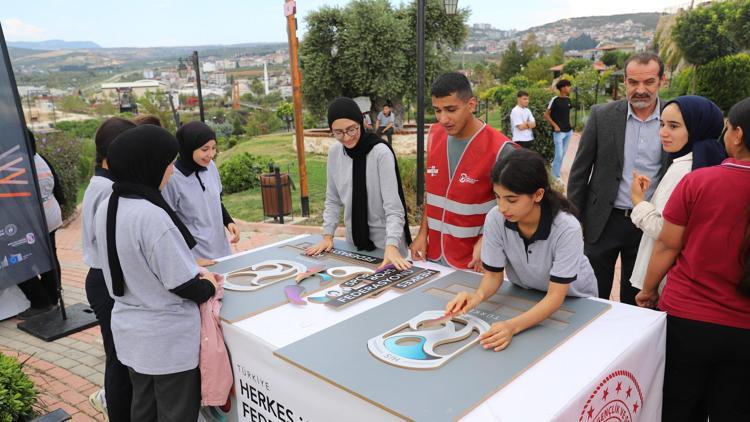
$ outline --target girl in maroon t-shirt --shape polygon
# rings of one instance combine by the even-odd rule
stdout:
[[[750,315],[750,97],[731,107],[725,129],[724,144],[730,157],[720,165],[697,170],[686,175],[674,191],[664,211],[664,225],[652,253],[642,291],[635,297],[639,306],[652,307],[658,303],[659,308],[667,313],[666,361],[662,421],[746,421],[750,412]],[[657,288],[660,281],[668,271],[667,283],[660,299]]]

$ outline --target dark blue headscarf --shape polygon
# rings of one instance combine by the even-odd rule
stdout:
[[[675,103],[679,108],[688,133],[688,142],[680,151],[670,154],[671,159],[675,159],[692,152],[692,170],[704,167],[708,167],[720,164],[727,156],[723,143],[718,140],[724,125],[723,114],[717,105],[702,96],[689,95],[677,97],[664,106]]]

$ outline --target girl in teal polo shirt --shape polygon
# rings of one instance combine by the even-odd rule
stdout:
[[[485,349],[502,350],[509,345],[514,335],[540,323],[560,308],[566,296],[586,297],[597,296],[597,285],[593,270],[584,253],[582,229],[573,206],[559,193],[550,188],[549,177],[544,160],[538,153],[523,149],[513,152],[496,163],[492,172],[493,189],[497,199],[497,206],[488,213],[485,223],[481,258],[485,271],[480,285],[475,293],[461,292],[446,306],[446,315],[464,314],[474,308],[484,300],[494,295],[501,285],[506,274],[510,282],[520,287],[548,292],[546,296],[529,310],[511,319],[494,323],[479,339]]]

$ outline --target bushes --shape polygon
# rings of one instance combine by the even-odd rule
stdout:
[[[77,179],[78,185],[86,185],[93,174],[96,153],[94,141],[95,135],[97,130],[101,124],[103,120],[95,119],[80,121],[65,121],[57,123],[55,128],[63,132],[61,135],[67,138],[76,139],[81,143],[80,155],[77,166]],[[70,200],[75,201],[75,196]],[[59,171],[56,165],[55,170]],[[39,135],[36,139],[40,139]],[[53,159],[44,155],[47,158]]]
[[[563,69],[563,73],[573,75],[575,75],[584,69],[592,67],[592,61],[585,59],[573,59],[564,64]]]
[[[242,191],[256,187],[260,185],[259,176],[263,172],[265,167],[261,162],[261,158],[245,153],[241,153],[233,156],[219,166],[219,171],[224,193],[230,194]]]
[[[417,183],[416,176],[417,172],[416,165],[416,157],[398,157],[398,163],[407,209],[407,215],[410,225],[417,225],[420,223],[422,214],[416,203]]]
[[[64,121],[56,123],[55,128],[65,133],[71,137],[82,139],[94,139],[95,133],[103,121],[99,119],[88,119],[90,120],[76,121]]]
[[[598,100],[597,90],[600,90],[604,85],[602,79],[606,80],[606,78],[602,78],[597,71],[590,67],[588,67],[578,72],[572,81],[575,93],[577,88],[577,95],[572,95],[572,100],[576,101],[575,107],[582,107],[585,109],[590,109]]]
[[[660,97],[666,100],[670,100],[681,95],[687,95],[690,91],[692,82],[695,75],[695,67],[685,67],[678,73],[673,75],[668,88],[663,88],[660,92]]]
[[[699,67],[696,73],[696,94],[704,96],[712,100],[726,113],[732,105],[750,95],[750,55],[742,53],[731,56],[721,57],[703,66]]]
[[[33,407],[36,402],[36,391],[32,382],[21,370],[21,365],[16,359],[0,354],[0,422],[13,422],[23,420],[32,417],[34,412]]]
[[[279,119],[275,113],[268,110],[257,110],[249,114],[245,128],[246,133],[251,136],[256,136],[263,135],[277,131],[286,125]]]
[[[77,193],[80,174],[79,169],[83,170],[82,143],[77,139],[69,137],[64,133],[59,132],[42,135],[36,135],[37,143],[37,152],[45,158],[54,168],[62,186],[65,199],[65,204],[61,204],[63,221],[74,213],[76,206]],[[92,166],[93,161],[85,164]]]

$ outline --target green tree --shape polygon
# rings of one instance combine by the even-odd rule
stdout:
[[[294,109],[292,103],[288,102],[283,102],[277,107],[276,112],[277,117],[278,117],[283,120],[285,115],[286,116],[290,116],[294,115]]]
[[[376,108],[388,101],[394,105],[394,110],[399,117],[402,113],[402,98],[415,98],[416,88],[416,55],[414,49],[416,42],[416,7],[414,2],[394,8],[388,0],[354,0],[342,8],[324,7],[310,13],[306,19],[308,30],[300,47],[300,54],[303,73],[303,97],[306,107],[319,118],[324,114],[328,102],[341,95],[353,97],[364,95],[369,96]],[[440,0],[429,0],[426,5],[426,21],[431,23],[425,32],[425,81],[429,84],[440,73],[448,68],[451,49],[461,46],[467,35],[465,24],[468,12],[464,10],[454,16],[445,15]],[[377,51],[376,46],[389,45],[388,51]]]
[[[112,102],[104,100],[96,104],[95,109],[96,114],[100,116],[110,116],[115,114],[118,110],[116,106]]]
[[[528,78],[524,76],[520,75],[516,75],[508,80],[508,85],[512,86],[517,90],[525,90],[529,88],[531,84]]]
[[[548,85],[553,80],[553,72],[549,69],[559,64],[552,55],[546,55],[541,57],[531,60],[527,65],[522,74],[530,81],[536,82],[539,81],[545,81]]]
[[[588,109],[597,102],[598,98],[597,91],[603,87],[603,84],[597,71],[590,66],[581,70],[575,75],[574,88],[577,93],[572,99],[577,102],[576,106]]]
[[[471,68],[470,73],[470,79],[474,87],[476,87],[476,90],[480,92],[490,88],[494,85],[494,77],[489,67],[486,63],[482,62],[478,62]]]
[[[249,103],[255,102],[255,96],[250,92],[246,92],[248,93],[245,93],[240,96],[240,100],[244,102],[251,102]]]
[[[527,63],[526,58],[523,53],[518,47],[515,41],[512,41],[508,46],[508,48],[502,53],[498,77],[502,81],[507,81],[514,76],[521,72],[522,67]]]
[[[425,0],[425,20],[426,24],[425,37],[425,72],[424,83],[427,88],[442,73],[449,70],[454,70],[450,63],[450,59],[453,54],[453,50],[460,48],[468,36],[467,21],[470,13],[468,9],[459,9],[455,15],[449,15],[444,12],[443,0]],[[406,84],[406,93],[398,97],[398,101],[394,101],[394,107],[397,115],[403,116],[403,107],[400,103],[401,97],[416,98],[417,84],[416,26],[417,10],[417,1],[410,0],[397,9],[398,18],[407,28],[406,34],[408,35],[403,46],[406,57],[406,72],[403,77]],[[430,106],[429,87],[424,100],[429,108]]]
[[[564,50],[561,44],[556,44],[549,53],[549,55],[555,62],[555,64],[559,64],[563,62],[564,60]]]
[[[164,92],[160,90],[156,91],[157,92],[150,91],[137,98],[138,112],[144,114],[150,114],[159,118],[164,128],[173,133],[176,131],[175,124],[168,98]]]
[[[261,96],[265,94],[265,92],[264,83],[258,78],[254,78],[251,83],[250,88],[252,92],[255,96]]]
[[[524,65],[535,58],[539,56],[543,51],[541,47],[538,43],[538,39],[534,33],[529,33],[522,42],[520,47],[525,60]]]
[[[551,135],[552,129],[546,121],[542,117],[554,93],[545,88],[533,86],[526,89],[529,94],[529,109],[535,117],[537,125],[533,130],[534,138],[534,142],[530,148],[540,153],[550,164],[554,155],[554,146]],[[500,100],[500,112],[502,117],[500,131],[507,134],[513,133],[510,124],[510,113],[512,109],[517,103],[517,88],[511,85],[501,85],[493,88],[495,95],[503,97]]]
[[[256,110],[248,115],[247,123],[245,126],[245,132],[251,136],[258,136],[274,132],[280,130],[283,126],[283,122],[277,117],[275,113],[264,109],[262,110]]]
[[[65,112],[78,113],[88,113],[90,110],[89,105],[79,96],[73,95],[69,95],[64,97],[57,103],[57,107],[61,110]]]
[[[564,64],[562,71],[565,74],[575,75],[581,71],[588,68],[592,68],[592,61],[585,59],[573,59]]]
[[[602,55],[601,60],[605,65],[610,66],[615,66],[619,69],[622,69],[625,61],[629,57],[629,53],[620,51],[607,51]]]
[[[685,59],[690,63],[696,65],[702,65],[708,63],[717,58],[737,53],[740,49],[732,40],[724,22],[729,21],[731,14],[731,3],[715,2],[708,5],[695,8],[678,16],[672,31],[672,36],[676,44],[682,52]]]
[[[726,23],[726,29],[728,32],[729,36],[736,45],[743,49],[747,49],[750,48],[750,1],[746,0],[735,0],[730,2],[728,6],[730,9],[729,13],[729,18]]]
[[[721,57],[697,69],[696,76],[696,93],[712,100],[726,113],[732,105],[745,98],[750,96],[750,55],[743,53],[737,55]]]
[[[576,37],[572,37],[567,40],[562,46],[565,51],[574,50],[584,50],[591,49],[597,46],[597,42],[587,33],[583,33]]]
[[[235,116],[235,117],[232,122],[232,128],[233,126],[232,135],[238,136],[241,135],[245,133],[245,131],[243,127],[242,122],[239,117],[240,116]]]
[[[98,128],[103,121],[99,119],[89,119],[91,120],[67,121],[56,122],[55,128],[65,133],[71,137],[77,139],[93,139]]]

